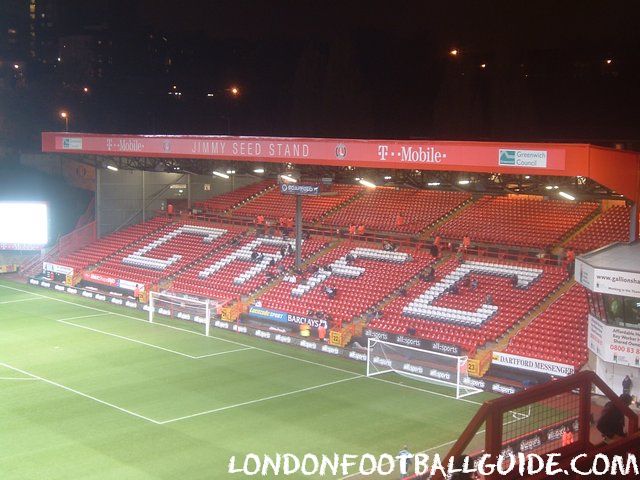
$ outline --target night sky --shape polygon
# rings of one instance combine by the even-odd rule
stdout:
[[[536,2],[514,1],[505,2],[205,1],[160,2],[151,0],[111,1],[56,1],[55,43],[60,45],[67,36],[87,35],[111,44],[101,76],[90,76],[85,65],[74,70],[64,61],[56,69],[26,66],[26,82],[18,88],[5,80],[0,86],[5,101],[0,106],[0,141],[27,144],[39,130],[63,128],[57,115],[61,107],[71,111],[71,130],[135,133],[189,133],[411,138],[593,141],[599,143],[640,140],[637,117],[640,110],[640,11],[636,2]],[[235,99],[226,90],[236,84],[242,93]],[[182,94],[179,100],[167,94],[175,84]],[[91,87],[91,95],[81,95],[78,89],[85,84]],[[170,67],[161,63],[170,57]],[[448,53],[456,47],[458,56]]]

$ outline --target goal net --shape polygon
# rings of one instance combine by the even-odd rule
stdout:
[[[473,387],[468,374],[468,356],[457,356],[400,345],[369,337],[368,341],[367,364],[367,376],[375,376],[391,372],[417,380],[450,387],[455,389],[455,398],[459,399],[467,396],[482,392],[481,389]]]
[[[209,337],[211,314],[211,304],[209,299],[201,299],[182,294],[163,292],[155,292],[151,291],[149,297],[149,322],[153,323],[156,319],[158,315],[166,317],[174,317],[185,320],[205,325],[205,334]]]

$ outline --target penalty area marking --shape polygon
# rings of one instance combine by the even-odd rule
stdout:
[[[22,369],[13,366],[6,363],[0,362],[0,366],[28,376],[32,378],[54,386],[104,405],[138,418],[154,424],[160,424],[160,422],[144,416],[124,408],[97,398],[88,394],[79,391],[54,381],[45,378]]]
[[[109,311],[73,302],[12,287],[0,284],[0,288],[13,290],[72,305],[135,320],[150,325],[154,325],[184,332],[230,343],[264,352],[270,354],[321,367],[350,374],[357,374],[356,372],[338,367],[332,366],[270,350],[222,338],[208,336],[202,333],[170,325],[159,323],[152,323],[146,320],[128,315]],[[436,396],[460,401],[479,406],[483,403],[463,398],[457,399],[449,395],[420,388],[414,386],[374,377],[367,377],[372,380],[394,385],[416,391]]]
[[[5,301],[0,302],[0,305],[16,303],[22,302],[33,301],[42,300],[42,298],[27,298],[23,299],[20,299]]]

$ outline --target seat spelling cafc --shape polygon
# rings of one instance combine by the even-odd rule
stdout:
[[[183,272],[174,280],[172,289],[181,292],[199,296],[218,299],[251,294],[267,283],[269,279],[281,275],[283,270],[287,270],[293,266],[294,260],[294,254],[285,250],[285,257],[282,256],[282,248],[291,245],[295,249],[295,243],[293,239],[285,239],[281,237],[258,237],[244,240],[237,245],[228,245],[208,258],[202,260]],[[315,253],[325,246],[325,242],[312,236],[303,242],[301,254],[303,259]],[[251,255],[255,252],[260,255]]]
[[[408,290],[406,296],[397,298],[384,307],[382,317],[371,321],[369,327],[398,334],[413,335],[418,338],[457,345],[472,354],[481,346],[502,336],[518,321],[555,290],[566,277],[566,273],[561,267],[549,266],[533,268],[529,265],[503,261],[472,262],[460,265],[457,260],[451,259],[438,267],[434,281],[416,283]],[[514,283],[514,276],[518,276],[518,281]]]
[[[232,211],[234,216],[253,218],[258,215],[263,215],[268,219],[277,220],[281,217],[288,217],[293,218],[295,214],[295,196],[283,194],[276,188],[247,202]],[[308,222],[315,222],[323,215],[343,203],[349,200],[362,191],[363,187],[351,185],[334,184],[330,188],[329,194],[317,196],[305,196],[302,207],[303,221]]]
[[[440,227],[439,232],[443,237],[461,240],[463,236],[468,234],[473,241],[488,243],[540,249],[556,245],[571,231],[593,214],[598,207],[598,203],[588,202],[574,202],[555,200],[541,200],[504,197],[485,196]]]
[[[433,257],[426,252],[418,252],[410,254],[406,252],[385,252],[380,249],[372,249],[364,245],[354,245],[342,245],[320,257],[314,263],[320,270],[296,280],[295,284],[283,282],[267,292],[260,298],[263,306],[305,316],[311,310],[315,312],[320,311],[331,316],[337,322],[346,322],[362,314],[395,291],[433,262]],[[330,287],[337,292],[334,298],[329,297],[325,291],[325,287]],[[347,260],[349,253],[351,257]]]
[[[100,262],[127,246],[139,241],[166,225],[169,220],[165,217],[157,217],[149,221],[119,230],[100,239],[81,249],[57,259],[54,263],[71,267],[79,271]]]
[[[322,224],[327,225],[341,227],[364,224],[368,230],[405,233],[417,233],[447,214],[471,198],[469,194],[461,192],[446,192],[390,187],[379,187],[374,190],[368,190],[360,197],[348,205],[323,219]]]
[[[109,258],[92,272],[111,278],[127,280],[134,283],[153,284],[172,275],[190,264],[215,251],[244,231],[244,229],[229,225],[218,225],[214,226],[210,224],[198,225],[192,222],[186,223],[170,223],[157,233]]]
[[[628,241],[629,237],[630,221],[630,207],[626,206],[613,206],[604,212],[569,242],[567,246],[574,249],[578,253],[588,252],[612,243]]]
[[[512,338],[505,352],[511,354],[534,358],[570,365],[578,369],[586,363],[588,358],[587,343],[588,319],[588,302],[585,288],[576,283],[531,323]]]

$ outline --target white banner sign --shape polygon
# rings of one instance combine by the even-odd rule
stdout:
[[[47,262],[43,262],[43,271],[48,272],[52,272],[67,275],[73,275],[73,268],[71,267],[59,265],[52,263]]]
[[[492,359],[492,363],[496,364],[520,369],[545,373],[555,376],[567,376],[573,374],[575,371],[574,366],[544,360],[499,352],[493,352]]]
[[[578,258],[576,262],[575,276],[575,280],[590,290],[595,292],[640,298],[640,273],[593,268]]]
[[[604,361],[624,365],[637,367],[640,366],[640,330],[619,327],[608,325],[589,315],[588,342],[588,348]]]

